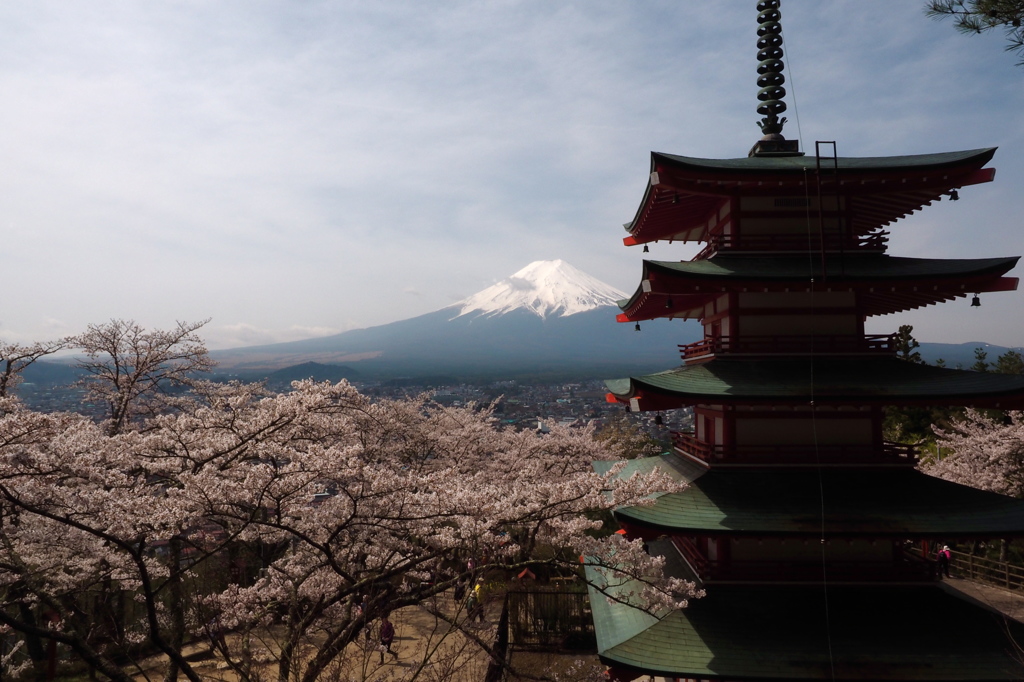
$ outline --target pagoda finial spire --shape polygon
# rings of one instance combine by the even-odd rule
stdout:
[[[751,149],[750,156],[800,154],[798,140],[787,141],[781,133],[787,119],[779,115],[786,111],[787,106],[783,99],[786,95],[783,59],[780,0],[760,0],[757,5],[758,13],[758,85],[760,89],[757,96],[760,103],[756,111],[764,117],[758,123],[764,136]]]
[[[783,86],[785,78],[782,72],[784,68],[783,56],[780,0],[761,0],[757,5],[758,13],[758,75],[757,83],[760,88],[757,98],[760,102],[756,112],[764,117],[758,124],[767,139],[781,139],[782,128],[787,119],[778,116],[788,108],[782,99],[787,92]]]

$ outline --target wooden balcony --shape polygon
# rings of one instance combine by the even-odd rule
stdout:
[[[720,252],[736,253],[751,252],[762,252],[783,253],[804,252],[819,253],[823,250],[821,235],[816,233],[810,235],[784,234],[758,235],[727,235],[719,234],[711,235],[706,246],[692,260],[700,260],[709,258]],[[824,252],[884,252],[888,241],[889,231],[877,231],[866,235],[847,237],[827,232],[824,236]]]
[[[885,441],[880,448],[861,445],[818,445],[796,444],[764,445],[732,445],[710,444],[698,439],[692,431],[676,431],[671,433],[673,445],[680,452],[714,465],[753,466],[788,465],[835,465],[914,466],[917,461],[916,448],[912,445]]]
[[[870,561],[827,561],[823,569],[821,561],[712,561],[703,556],[691,542],[679,537],[673,539],[674,544],[704,584],[729,583],[820,583],[826,576],[830,583],[921,583],[934,581],[934,563],[904,551],[892,562]]]
[[[835,335],[797,336],[755,336],[707,338],[697,342],[678,346],[683,361],[687,363],[722,355],[850,355],[895,355],[897,347],[897,334],[886,335],[842,336]]]

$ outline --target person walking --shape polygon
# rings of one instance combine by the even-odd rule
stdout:
[[[938,551],[936,557],[937,563],[936,565],[937,577],[942,580],[943,574],[946,578],[950,578],[950,574],[949,567],[951,559],[951,551],[948,545],[944,545],[941,550]]]
[[[475,620],[479,620],[481,623],[485,622],[484,607],[482,591],[482,584],[478,581],[470,592],[467,602],[468,618],[471,623]]]
[[[399,655],[391,649],[391,645],[394,640],[395,634],[395,630],[394,626],[389,619],[389,615],[384,615],[381,620],[380,631],[380,663],[384,664],[384,656],[385,652],[389,653],[397,660]]]
[[[371,631],[368,618],[369,600],[368,595],[363,595],[360,604],[355,608],[357,617],[362,617],[364,620],[360,628],[365,633],[366,647],[368,650],[371,646]],[[356,637],[359,634],[357,630]]]

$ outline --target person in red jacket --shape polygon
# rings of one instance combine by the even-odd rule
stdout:
[[[943,575],[948,579],[950,576],[949,568],[951,557],[951,551],[948,545],[944,545],[941,550],[938,551],[936,557],[937,562],[936,566],[937,576],[941,579]]]
[[[384,652],[390,653],[396,660],[398,657],[397,653],[391,650],[391,645],[394,640],[395,634],[395,630],[394,626],[389,619],[389,615],[384,615],[381,620],[380,633],[380,663],[384,663]]]

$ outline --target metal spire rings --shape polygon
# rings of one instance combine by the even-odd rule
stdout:
[[[761,0],[757,5],[758,13],[758,77],[757,83],[760,88],[757,96],[760,103],[757,108],[757,113],[765,117],[758,123],[765,136],[780,135],[787,118],[778,116],[786,110],[786,103],[781,101],[787,92],[783,86],[785,78],[782,72],[784,68],[783,58],[780,0]]]

